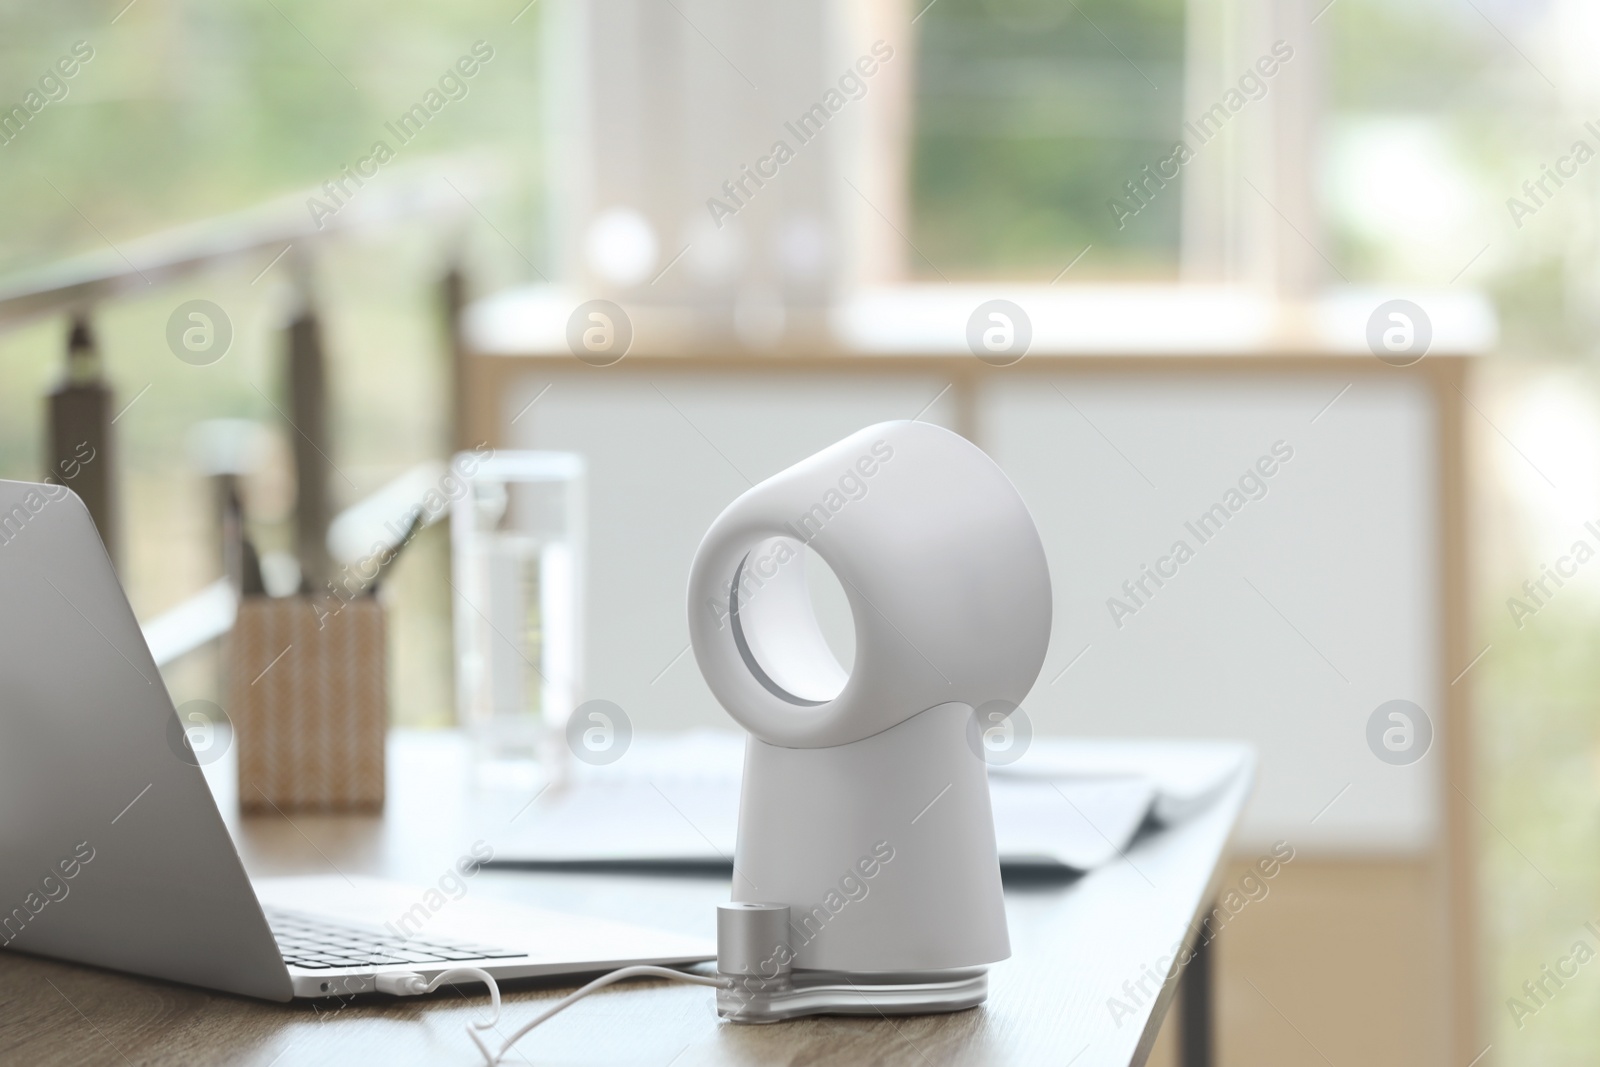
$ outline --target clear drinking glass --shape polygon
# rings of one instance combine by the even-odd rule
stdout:
[[[471,738],[479,783],[522,788],[565,776],[564,726],[578,698],[581,658],[585,463],[577,453],[504,451],[484,457],[463,452],[452,467],[468,473],[466,491],[454,497],[451,519],[454,622],[458,717]]]

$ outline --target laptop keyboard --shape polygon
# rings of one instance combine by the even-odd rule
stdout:
[[[526,953],[472,942],[417,936],[402,940],[388,933],[298,912],[267,908],[265,913],[286,964],[307,969],[325,969],[412,964],[448,966],[459,961],[523,957]]]

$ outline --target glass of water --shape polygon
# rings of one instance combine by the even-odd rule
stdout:
[[[479,784],[523,788],[565,777],[564,728],[578,697],[581,657],[585,471],[582,456],[568,452],[502,451],[485,456],[463,452],[451,466],[465,475],[465,491],[453,497],[451,520],[454,623],[458,717],[471,739]]]

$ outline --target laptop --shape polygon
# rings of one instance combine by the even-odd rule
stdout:
[[[453,967],[474,966],[503,979],[597,972],[634,964],[683,965],[715,958],[709,941],[609,921],[537,910],[483,899],[471,858],[446,886],[412,887],[339,875],[250,881],[200,768],[172,747],[181,734],[173,704],[87,510],[78,496],[62,485],[0,481],[0,823],[0,948],[276,1001],[369,992],[382,971],[406,970],[430,978]]]

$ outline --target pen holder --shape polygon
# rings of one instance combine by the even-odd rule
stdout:
[[[381,811],[385,795],[385,741],[388,721],[386,615],[376,596],[324,604],[325,597],[244,597],[226,647],[229,703],[238,749],[238,796],[242,814],[294,811]]]

